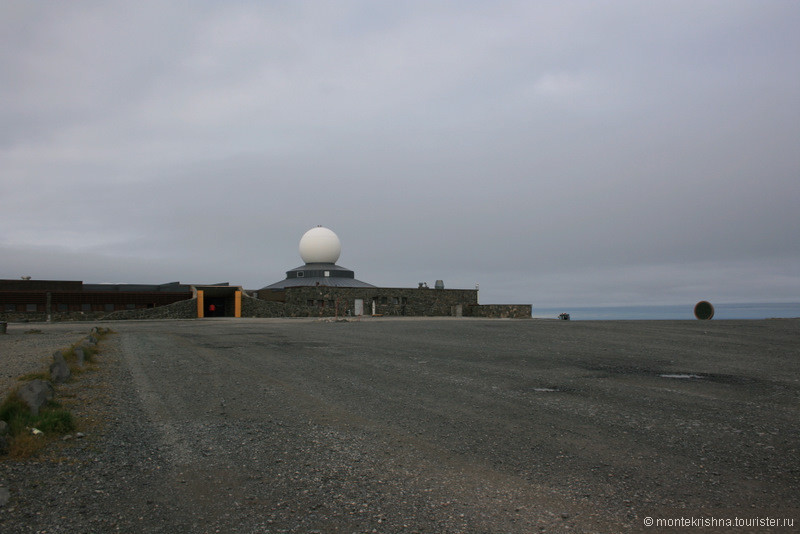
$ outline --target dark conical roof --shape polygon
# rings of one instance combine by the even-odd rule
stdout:
[[[264,287],[263,289],[279,290],[291,287],[325,286],[334,287],[369,288],[376,286],[355,279],[353,271],[332,263],[308,263],[285,272],[287,277],[283,280]]]

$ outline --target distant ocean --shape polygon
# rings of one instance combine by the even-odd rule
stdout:
[[[536,318],[557,318],[562,313],[569,313],[571,320],[695,320],[693,312],[695,303],[686,305],[638,306],[587,307],[538,308],[534,306],[532,316]],[[800,303],[712,303],[714,310],[714,320],[723,319],[756,319],[779,318],[800,318]]]

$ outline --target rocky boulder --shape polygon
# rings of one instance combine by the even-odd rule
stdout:
[[[77,365],[82,368],[85,364],[85,353],[82,347],[76,347],[74,350],[75,358],[76,356]]]
[[[55,393],[52,384],[47,381],[37,379],[26,383],[17,390],[17,395],[29,408],[33,415],[38,415],[40,409],[45,403],[53,398]]]
[[[56,383],[62,383],[67,381],[71,377],[71,372],[61,351],[56,351],[53,355],[53,362],[50,366],[49,370],[52,381]]]

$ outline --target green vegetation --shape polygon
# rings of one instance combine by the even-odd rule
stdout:
[[[49,401],[39,410],[39,414],[34,416],[27,405],[18,397],[17,388],[12,391],[0,405],[0,419],[9,425],[7,437],[9,445],[8,453],[11,457],[22,458],[34,455],[48,443],[57,437],[74,431],[76,425],[72,414],[55,401]],[[92,363],[101,349],[96,345],[86,344],[81,340],[61,352],[74,375],[87,370],[78,366],[77,347],[84,351],[84,364]],[[22,381],[29,381],[37,379],[49,380],[49,372],[30,373],[18,378]],[[107,328],[99,328],[92,335],[99,340],[114,332]],[[30,334],[42,333],[42,330],[29,330]],[[33,429],[39,430],[43,434],[34,434]]]
[[[36,372],[34,373],[29,373],[18,377],[19,381],[27,382],[38,379],[43,380],[49,380],[49,373],[45,372]]]
[[[68,433],[74,430],[75,426],[74,420],[70,412],[64,409],[56,401],[50,401],[40,409],[38,415],[33,415],[28,407],[18,396],[15,389],[0,405],[0,419],[9,424],[9,454],[14,458],[28,457],[36,452],[47,443],[50,438]],[[39,429],[44,435],[33,435],[32,429]]]
[[[94,363],[96,357],[100,350],[99,345],[93,345],[85,343],[82,341],[74,344],[62,352],[67,363],[73,375],[81,373],[85,370],[78,365],[78,358],[76,353],[76,349],[81,348],[84,354],[84,364]],[[104,339],[110,334],[114,333],[111,329],[105,328],[98,328],[94,335],[98,342]]]
[[[39,410],[39,414],[34,416],[28,407],[17,395],[15,390],[0,406],[0,420],[6,421],[9,426],[9,434],[13,436],[26,432],[28,428],[36,428],[46,433],[66,433],[74,430],[74,424],[71,414],[54,401],[50,401]]]

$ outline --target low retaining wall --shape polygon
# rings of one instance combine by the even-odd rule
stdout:
[[[532,305],[483,305],[473,304],[476,293],[472,290],[432,290],[365,289],[361,288],[338,292],[315,287],[293,292],[292,297],[287,303],[263,300],[242,295],[240,316],[258,318],[301,317],[332,317],[337,314],[336,305],[338,300],[338,316],[345,316],[349,310],[353,314],[353,298],[363,299],[365,315],[372,315],[372,299],[376,297],[376,314],[388,316],[456,316],[455,308],[460,305],[464,317],[501,318],[531,318]],[[51,314],[50,320],[54,322],[68,321],[172,319],[197,319],[197,299],[193,298],[166,305],[147,309],[121,310],[109,313],[101,312],[64,312]],[[10,313],[0,314],[0,321],[13,322],[44,322],[48,320],[47,313]],[[308,305],[309,300],[316,305]]]
[[[246,317],[269,318],[285,316],[285,307],[283,303],[271,301],[264,301],[247,296],[243,294],[241,300],[241,316]]]
[[[150,309],[126,310],[114,312],[104,316],[101,320],[133,320],[156,319],[190,319],[197,318],[197,299],[194,298]],[[284,317],[284,307],[283,303],[262,301],[242,294],[241,307],[241,317],[258,317],[263,318]]]
[[[532,305],[474,305],[464,308],[464,316],[491,318],[502,318],[525,319],[532,317]]]
[[[197,298],[179,301],[172,304],[147,309],[121,310],[104,315],[100,320],[126,320],[159,319],[186,319],[197,318]]]
[[[355,299],[362,300],[364,315],[371,315],[374,307],[375,314],[387,316],[451,316],[456,306],[466,307],[477,304],[477,291],[460,289],[396,288],[344,288],[324,286],[286,288],[284,293],[285,305],[285,313],[287,317],[331,317],[337,314],[337,306],[339,316],[355,313]],[[268,297],[268,292],[258,292]]]

